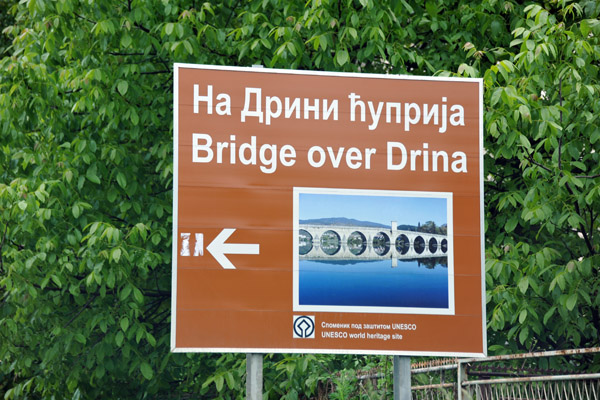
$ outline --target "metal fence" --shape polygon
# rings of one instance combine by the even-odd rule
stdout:
[[[427,361],[412,365],[412,400],[445,400],[450,399],[469,400],[600,400],[600,347],[594,348],[507,355],[475,359],[452,359]]]

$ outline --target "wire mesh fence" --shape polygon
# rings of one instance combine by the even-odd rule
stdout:
[[[492,384],[478,384],[474,386],[475,398],[484,400],[501,399],[556,399],[565,400],[569,399],[586,400],[594,400],[599,399],[600,382],[599,377],[561,376],[559,380],[534,380],[536,381],[524,380],[520,381],[516,380],[505,382],[495,382]]]
[[[445,400],[449,399],[472,400],[600,400],[600,348],[591,348],[499,356],[486,358],[465,360],[453,359],[420,363],[412,365],[412,399],[417,400]]]

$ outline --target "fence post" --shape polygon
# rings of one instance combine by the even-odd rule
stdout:
[[[262,400],[263,378],[263,354],[247,353],[246,356],[246,400]]]
[[[402,356],[394,356],[393,361],[394,374],[393,381],[394,400],[411,400],[411,374],[410,357]]]
[[[467,380],[467,370],[466,372],[467,364],[463,363],[459,360],[457,363],[457,399],[459,400],[463,400],[463,387],[462,383]]]

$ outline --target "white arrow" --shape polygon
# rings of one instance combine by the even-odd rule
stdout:
[[[226,254],[249,254],[254,255],[259,254],[259,244],[239,244],[225,243],[226,240],[234,233],[236,229],[230,228],[224,228],[217,236],[206,248],[224,269],[236,269],[235,267],[225,255]]]

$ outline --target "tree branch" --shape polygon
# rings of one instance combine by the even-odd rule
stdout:
[[[527,159],[533,164],[549,172],[554,172],[551,169],[537,162],[530,156]]]
[[[226,22],[225,27],[226,28],[230,27],[229,26],[229,24],[234,13],[236,8],[238,7],[241,0],[238,0],[237,2],[232,9],[230,14]]]
[[[560,113],[560,122],[561,128],[563,125],[563,115],[562,108],[563,104],[562,91],[562,82],[563,78],[561,77],[560,76],[559,85],[559,103],[561,108]],[[558,152],[558,169],[562,171],[562,133],[559,139]]]
[[[596,253],[592,244],[584,223],[579,224],[582,235],[588,249],[591,255],[595,255]],[[583,215],[576,198],[574,201],[575,212],[583,218]],[[571,196],[576,197],[574,192],[568,183],[565,183],[565,187],[566,187]]]
[[[70,319],[63,327],[64,328],[68,327],[84,310],[88,308],[91,303],[98,297],[98,293],[97,293],[93,295],[79,311],[79,312]]]
[[[131,53],[113,52],[107,52],[106,54],[114,56],[133,56],[146,55],[145,53],[141,52]],[[155,55],[154,53],[153,55]]]
[[[147,33],[150,33],[150,30],[146,28],[138,23],[134,23],[134,26],[143,31]]]
[[[96,24],[96,21],[94,21],[88,18],[74,12],[73,14],[77,17],[83,20],[93,24]]]
[[[600,174],[595,174],[597,175],[577,175],[573,176],[576,178],[583,179],[592,179],[600,177]]]
[[[171,71],[169,70],[159,70],[159,71],[141,72],[139,73],[142,75],[149,75],[158,74],[171,73]]]

